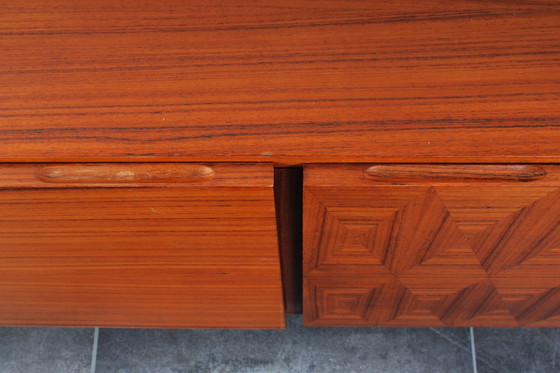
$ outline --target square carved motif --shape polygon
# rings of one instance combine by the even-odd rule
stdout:
[[[553,188],[509,187],[506,192],[492,186],[440,186],[384,187],[348,191],[348,198],[332,198],[334,192],[324,188],[317,191],[307,190],[306,213],[319,217],[306,231],[305,254],[306,260],[305,279],[308,304],[317,304],[306,311],[306,321],[312,325],[335,325],[338,319],[358,325],[507,326],[549,325],[560,319],[560,229],[560,191]],[[344,190],[336,190],[337,195],[344,195]]]

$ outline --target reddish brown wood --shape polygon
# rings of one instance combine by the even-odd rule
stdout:
[[[560,326],[560,255],[560,165],[540,165],[547,174],[532,181],[436,179],[401,181],[368,179],[363,173],[371,165],[311,165],[305,168],[304,201],[304,322],[309,325],[422,326]]]
[[[162,187],[166,186],[183,187],[199,186],[210,187],[246,187],[249,183],[252,187],[273,188],[273,177],[264,171],[262,166],[257,164],[209,164],[161,163],[149,163],[143,164],[126,163],[120,164],[104,163],[44,164],[0,164],[0,188],[56,188],[121,187]],[[46,177],[45,173],[56,173],[60,171],[64,174],[57,174],[56,180],[52,177]],[[125,175],[118,179],[118,174]]]
[[[302,307],[302,197],[303,175],[303,168],[275,168],[275,195],[280,252],[284,294],[285,304],[286,313],[302,313]]]
[[[76,184],[44,183],[35,178],[36,170],[44,170],[44,165],[0,165],[0,325],[62,325],[67,326],[277,328],[285,326],[272,184],[273,172],[271,165],[209,165],[215,172],[215,178],[199,183],[148,184],[143,187],[125,184],[109,187],[92,184]],[[165,166],[151,165],[158,175],[169,169]],[[81,169],[95,165],[81,165]]]
[[[466,181],[470,180],[479,181],[489,180],[512,181],[528,181],[538,179],[546,176],[546,172],[542,167],[535,165],[482,165],[478,164],[464,165],[447,165],[425,164],[383,164],[369,167],[364,170],[364,176],[369,179],[378,180],[388,180],[395,181],[404,180],[408,181],[415,180],[421,180],[430,181],[443,179],[446,180],[459,180]]]
[[[207,181],[212,179],[215,175],[215,171],[210,167],[203,165],[186,164],[99,164],[81,165],[77,164],[55,165],[45,165],[36,172],[36,177],[43,182],[56,183],[81,183],[98,185],[107,184],[140,183],[194,183]]]
[[[560,162],[560,78],[558,36],[560,32],[560,8],[556,1],[542,0],[519,1],[429,0],[419,1],[261,0],[248,3],[226,0],[218,5],[199,0],[124,1],[86,0],[4,0],[0,6],[0,161],[121,161],[125,160],[190,161],[271,161],[284,163],[319,162]]]

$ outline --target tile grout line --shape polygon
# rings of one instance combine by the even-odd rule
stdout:
[[[467,352],[471,352],[471,349],[470,349],[462,344],[447,336],[443,333],[441,333],[438,329],[434,327],[430,327],[429,329],[433,332],[437,334],[437,335],[454,344],[460,348]]]
[[[94,328],[94,336],[92,349],[91,366],[91,373],[95,373],[96,371],[97,353],[99,334],[99,328]]]
[[[478,373],[477,366],[476,349],[475,345],[474,332],[474,328],[472,327],[470,327],[470,333],[471,351],[472,359],[473,373]]]
[[[437,330],[439,329],[435,327],[430,327],[429,329],[441,337],[454,344],[463,350],[467,352],[472,354],[472,345],[468,347],[447,336],[443,333]],[[493,365],[488,361],[481,356],[482,357],[477,357],[477,362],[479,361],[495,369]],[[463,329],[470,330],[468,329],[470,328],[466,327]],[[470,337],[469,335],[469,339],[470,341]]]

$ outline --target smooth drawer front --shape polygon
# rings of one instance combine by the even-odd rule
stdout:
[[[178,164],[118,165],[89,164],[83,165],[0,165],[0,325],[73,325],[163,327],[275,328],[284,326],[283,307],[273,194],[273,170],[271,165],[182,165]]]
[[[306,325],[431,326],[560,326],[560,166],[532,165],[311,165],[305,168],[304,189],[304,315]]]

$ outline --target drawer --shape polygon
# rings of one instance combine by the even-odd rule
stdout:
[[[116,326],[123,327],[274,328],[284,327],[284,317],[273,191],[273,166],[265,164],[223,164],[205,165],[161,164],[26,164],[0,165],[0,325]]]
[[[304,181],[304,320],[307,325],[350,326],[560,326],[560,167],[552,165],[354,165],[310,165],[305,168]]]

